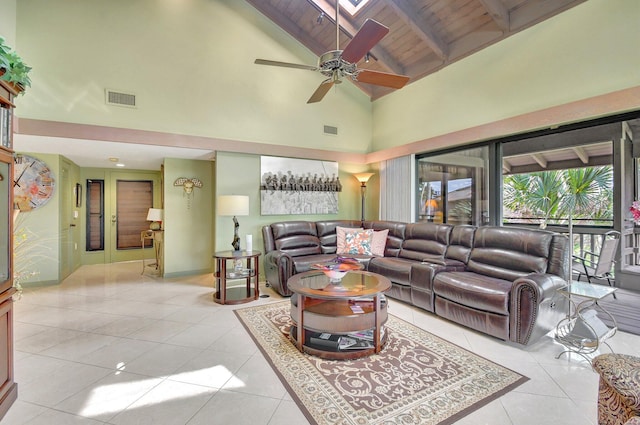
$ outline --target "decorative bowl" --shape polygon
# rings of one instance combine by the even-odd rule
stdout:
[[[332,282],[341,280],[348,271],[349,270],[323,270],[323,272]]]
[[[328,277],[331,282],[340,282],[341,280],[349,271],[361,270],[364,266],[356,261],[337,261],[335,262],[331,262],[315,264],[310,267],[313,269],[320,270]]]

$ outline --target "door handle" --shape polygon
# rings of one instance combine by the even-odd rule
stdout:
[[[116,221],[116,215],[112,215],[111,220],[112,223],[116,223],[117,219]]]

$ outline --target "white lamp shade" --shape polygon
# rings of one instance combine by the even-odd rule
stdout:
[[[218,215],[225,216],[245,216],[249,215],[249,196],[239,195],[220,195],[218,199],[217,205]]]
[[[370,178],[375,174],[373,173],[358,173],[353,175],[360,183],[367,183]]]
[[[159,221],[159,222],[163,221],[163,209],[151,208],[149,208],[148,213],[146,220],[155,222]]]

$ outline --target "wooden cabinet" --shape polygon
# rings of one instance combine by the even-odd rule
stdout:
[[[0,80],[0,419],[4,416],[17,397],[17,385],[14,381],[13,350],[13,301],[12,296],[15,291],[13,287],[13,148],[12,140],[13,102],[16,92],[11,85]]]

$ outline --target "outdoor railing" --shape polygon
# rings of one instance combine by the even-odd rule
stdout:
[[[575,219],[572,230],[573,236],[573,254],[586,259],[590,261],[595,260],[593,253],[598,254],[601,248],[604,234],[612,230],[613,220],[601,220],[598,222],[610,222],[610,225],[583,225],[577,224]],[[640,229],[636,227],[636,232],[631,235],[632,241],[631,248],[622,253],[625,259],[624,265],[633,267],[640,266],[640,256],[638,253],[640,245]],[[564,234],[569,235],[569,227],[565,224],[548,224],[545,229]],[[512,226],[536,228],[540,228],[539,224],[519,222],[515,220],[505,220],[503,226]]]

